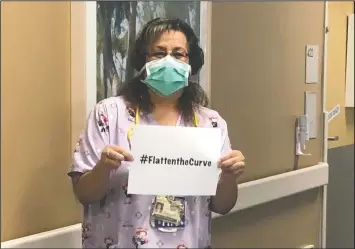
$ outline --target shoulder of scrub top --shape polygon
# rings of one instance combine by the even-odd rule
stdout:
[[[213,122],[217,122],[217,127],[221,128],[223,130],[227,129],[227,124],[226,122],[217,111],[214,110],[206,107],[200,106],[199,107],[198,114],[200,125],[204,127],[210,127],[212,123]]]
[[[217,128],[221,129],[222,141],[222,145],[221,154],[225,154],[232,150],[230,141],[228,133],[227,123],[226,122],[217,111],[213,110],[209,108],[200,106],[199,109],[198,113],[199,123],[200,123],[199,127],[214,127],[212,123],[215,122],[217,123],[216,129]]]
[[[127,116],[127,107],[129,107],[129,103],[127,101],[126,102],[122,96],[118,96],[116,97],[110,97],[102,100],[97,103],[94,108],[94,112],[98,112],[106,114],[110,119],[114,118],[115,119],[125,117]]]
[[[121,109],[125,109],[128,105],[128,104],[121,95],[116,97],[109,97],[100,101],[96,104],[96,108],[99,107],[103,107],[107,109],[108,111],[111,109],[116,109],[114,110]]]

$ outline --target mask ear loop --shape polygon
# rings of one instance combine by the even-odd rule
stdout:
[[[146,63],[138,72],[139,75],[141,75],[146,68]]]

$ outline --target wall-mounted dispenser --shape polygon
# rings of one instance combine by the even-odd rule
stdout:
[[[296,128],[296,145],[295,147],[297,156],[306,155],[311,155],[309,154],[303,153],[303,149],[304,151],[306,148],[306,142],[309,141],[309,128],[308,119],[307,115],[303,115],[299,116]]]

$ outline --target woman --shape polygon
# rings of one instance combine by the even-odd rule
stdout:
[[[234,207],[237,197],[236,179],[244,170],[244,158],[241,152],[230,149],[226,122],[214,111],[205,107],[207,103],[207,97],[199,85],[188,81],[190,75],[197,74],[203,65],[203,52],[198,44],[198,39],[191,28],[184,22],[178,19],[164,20],[157,18],[146,24],[136,42],[133,57],[133,66],[140,74],[120,90],[119,96],[106,99],[97,104],[89,116],[86,129],[79,139],[74,155],[73,166],[69,174],[72,178],[75,194],[84,206],[83,235],[83,248],[206,248],[210,247],[210,233],[211,211],[221,214],[226,214]],[[130,152],[130,135],[133,127],[140,124],[150,124],[176,126],[216,127],[222,130],[222,158],[218,161],[221,172],[216,195],[212,197],[176,197],[127,195],[128,165],[134,159]],[[165,211],[163,207],[166,203],[170,210]]]

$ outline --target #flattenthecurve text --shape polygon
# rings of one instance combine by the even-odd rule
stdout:
[[[140,160],[141,164],[164,164],[168,165],[187,166],[201,166],[210,167],[211,165],[211,161],[205,160],[198,160],[193,158],[185,159],[181,157],[179,158],[173,158],[161,157],[151,156],[144,154],[140,157]]]

